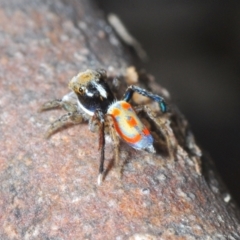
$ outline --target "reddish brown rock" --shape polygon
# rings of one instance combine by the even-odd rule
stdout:
[[[175,112],[171,127],[166,126],[165,132],[169,138],[169,143],[174,149],[171,160],[168,155],[152,155],[134,150],[123,144],[121,154],[123,165],[122,177],[120,179],[117,170],[111,167],[113,156],[112,146],[107,143],[106,160],[107,174],[102,185],[98,186],[96,181],[98,172],[99,158],[97,134],[91,133],[86,124],[72,126],[56,133],[48,141],[43,137],[50,121],[59,117],[64,111],[60,110],[38,113],[38,109],[44,101],[61,97],[68,92],[67,83],[73,75],[87,68],[105,68],[111,76],[124,74],[132,63],[128,53],[106,23],[98,9],[89,1],[59,1],[1,0],[0,5],[0,20],[1,24],[0,39],[0,140],[0,239],[153,239],[240,239],[240,230],[238,210],[234,208],[227,192],[223,196],[220,185],[213,172],[208,169],[206,175],[199,174],[198,155],[193,150],[197,148],[192,138],[187,143],[185,128],[186,122]],[[119,93],[124,91],[125,83],[120,82]],[[172,127],[178,140],[172,135]],[[149,85],[153,86],[153,81]]]

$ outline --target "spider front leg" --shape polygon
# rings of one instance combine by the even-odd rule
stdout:
[[[39,111],[40,112],[44,111],[58,108],[62,108],[62,104],[63,104],[61,99],[55,99],[53,100],[45,102],[40,108]]]
[[[83,121],[83,117],[81,112],[79,112],[78,108],[77,99],[74,93],[72,92],[71,92],[67,94],[61,99],[57,99],[49,101],[43,104],[39,110],[40,112],[42,111],[53,110],[51,109],[61,108],[67,111],[68,113],[62,116],[51,124],[47,131],[45,135],[47,138],[55,132],[65,126],[71,123],[77,124],[82,122]]]
[[[46,138],[48,138],[55,132],[59,130],[65,126],[66,126],[72,123],[74,124],[78,124],[82,122],[83,119],[81,114],[79,112],[75,111],[76,112],[70,112],[61,116],[61,117],[53,122],[52,122],[45,135]]]
[[[167,112],[167,106],[163,98],[146,90],[134,85],[132,85],[128,87],[123,97],[123,100],[127,102],[129,102],[130,101],[132,97],[134,92],[136,92],[155,101],[159,103],[159,106],[163,114]]]
[[[96,118],[98,120],[99,128],[99,142],[100,158],[99,173],[97,183],[98,181],[98,185],[100,185],[102,183],[104,170],[105,150],[105,126],[104,113],[99,109],[97,109],[94,114],[91,121],[93,122]]]
[[[105,154],[104,155],[105,147],[105,129],[107,128],[109,132],[110,136],[113,141],[114,147],[114,164],[115,166],[119,166],[119,138],[114,127],[114,123],[111,115],[107,114],[105,116],[101,110],[96,110],[93,116],[89,121],[89,129],[94,132],[95,132],[96,128],[96,124],[98,125],[99,137],[99,150],[101,151],[100,160],[99,170],[98,181],[98,185],[100,185],[103,179],[104,172],[104,168]],[[105,125],[105,121],[106,119],[106,123]]]

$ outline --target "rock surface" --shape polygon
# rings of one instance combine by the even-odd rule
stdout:
[[[124,161],[121,179],[116,170],[112,167],[113,151],[111,144],[106,145],[106,161],[107,173],[102,186],[96,185],[99,161],[98,136],[88,130],[87,124],[75,125],[58,132],[48,140],[43,137],[49,123],[64,114],[63,110],[50,111],[39,114],[38,110],[42,103],[53,98],[60,98],[69,91],[67,87],[68,81],[81,70],[88,68],[105,68],[110,75],[123,75],[131,62],[131,58],[102,16],[99,11],[91,1],[84,0],[78,1],[2,0],[0,4],[0,50],[0,140],[0,239],[128,239],[240,239],[239,212],[233,208],[227,195],[221,195],[218,190],[218,184],[213,175],[208,183],[203,175],[199,174],[197,161],[175,137],[171,135],[171,127],[165,126],[170,142],[175,148],[173,159],[159,154],[153,155],[133,150],[123,144],[120,158]],[[119,92],[124,84],[120,82]]]

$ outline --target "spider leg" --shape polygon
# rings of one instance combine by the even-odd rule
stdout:
[[[61,99],[53,99],[55,100],[48,101],[43,104],[38,111],[40,112],[43,111],[54,109],[58,108],[62,108],[62,105],[63,103]]]
[[[123,100],[128,102],[130,101],[132,97],[134,92],[136,92],[155,101],[159,103],[159,106],[161,110],[163,113],[167,112],[167,106],[163,98],[144,89],[134,85],[132,85],[128,87],[123,97]]]
[[[100,158],[99,173],[97,183],[98,181],[98,185],[100,185],[102,183],[104,170],[105,150],[105,123],[104,116],[103,112],[99,109],[97,109],[94,114],[93,118],[97,118],[99,121],[99,142]]]
[[[81,111],[80,112],[78,106],[77,102],[77,98],[73,91],[67,94],[61,99],[55,99],[47,102],[43,104],[39,110],[40,112],[54,109],[59,108],[63,109],[68,112],[62,116],[58,119],[53,122],[48,129],[45,135],[48,139],[52,134],[60,129],[65,126],[71,123],[75,124],[79,124],[80,123],[84,120],[86,119]]]
[[[81,113],[80,113],[76,111],[74,112],[68,112],[68,113],[63,115],[58,119],[51,123],[50,127],[47,130],[45,137],[48,138],[55,132],[59,130],[65,126],[71,124],[71,123],[76,124],[78,124],[82,122],[83,120]]]
[[[94,116],[90,118],[88,124],[89,130],[94,133],[98,131],[99,123],[99,119],[96,119],[96,116]]]
[[[163,135],[166,141],[166,145],[171,159],[173,159],[174,153],[176,151],[177,141],[171,128],[169,125],[170,122],[167,120],[160,117],[157,117],[155,113],[151,110],[151,108],[146,105],[142,106],[138,106],[133,109],[138,113],[142,111],[147,114],[147,116],[151,119],[161,132]]]
[[[113,116],[107,114],[107,118],[109,125],[109,129],[111,137],[113,141],[114,147],[114,156],[115,154],[114,161],[115,159],[114,164],[114,165],[119,166],[119,138],[114,127]]]

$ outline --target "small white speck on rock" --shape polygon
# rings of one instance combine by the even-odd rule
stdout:
[[[188,199],[189,197],[192,201],[193,200],[197,197],[192,193],[187,193]]]
[[[137,233],[139,234],[135,234],[128,239],[131,240],[154,240],[158,239],[157,237],[153,235],[145,234]]]
[[[150,191],[148,188],[144,188],[142,189],[141,190],[142,194],[147,195],[151,192]]]
[[[228,203],[231,199],[231,195],[227,193],[223,195],[224,202]]]
[[[157,177],[158,180],[160,181],[164,181],[168,178],[163,174],[159,174]]]

